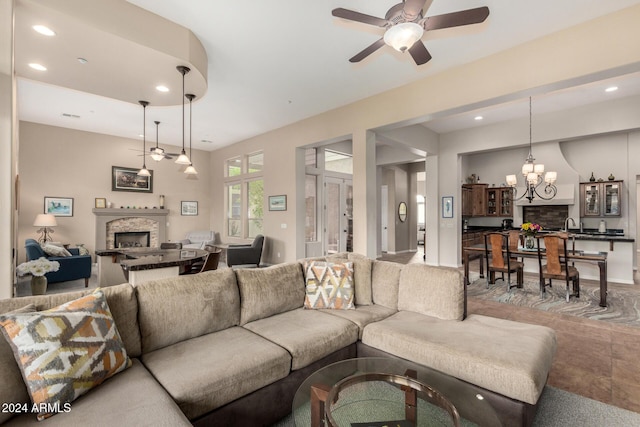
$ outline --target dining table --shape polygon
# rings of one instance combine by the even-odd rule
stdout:
[[[599,305],[602,307],[607,307],[607,252],[586,251],[571,249],[567,249],[567,260],[572,262],[596,264],[599,269],[599,278],[600,298]],[[469,266],[471,255],[479,255],[479,263],[484,263],[487,256],[486,249],[484,244],[477,244],[463,248],[464,276],[465,285],[469,285]],[[538,248],[530,249],[519,246],[517,249],[510,249],[509,254],[515,257],[530,258],[538,259]],[[541,247],[540,252],[542,257],[545,258],[545,251]]]

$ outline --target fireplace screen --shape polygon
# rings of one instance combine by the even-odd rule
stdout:
[[[150,246],[150,231],[144,231],[142,232],[118,232],[114,233],[114,247],[117,248],[148,247]]]

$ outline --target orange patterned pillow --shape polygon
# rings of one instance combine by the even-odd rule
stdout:
[[[354,309],[353,262],[336,263],[319,261],[305,262],[306,281],[306,292],[304,306],[305,308],[314,309],[326,308],[333,309]]]
[[[98,289],[93,293],[46,311],[30,313],[8,313],[0,316],[0,326],[12,348],[32,401],[38,413],[38,421],[53,415],[59,411],[69,410],[71,402],[108,378],[129,367],[132,363],[125,349],[102,290]]]

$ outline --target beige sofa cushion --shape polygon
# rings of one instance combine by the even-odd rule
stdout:
[[[298,308],[303,306],[305,295],[305,283],[301,264],[297,262],[292,262],[259,269],[240,269],[236,270],[238,285],[240,291],[241,305],[240,326],[244,325],[249,322]]]
[[[164,389],[145,368],[138,359],[133,359],[132,367],[109,379],[98,387],[74,401],[69,412],[61,412],[43,422],[37,422],[34,414],[26,414],[15,417],[2,427],[43,426],[54,427],[89,426],[186,426],[191,426],[188,420]]]
[[[238,325],[240,301],[234,273],[230,268],[213,271],[145,282],[135,287],[139,303],[139,319],[143,354],[147,353],[182,341]]]
[[[345,319],[315,310],[307,310],[302,308],[247,323],[244,327],[286,349],[292,355],[292,370],[300,369],[324,357],[357,341],[358,337],[358,327],[353,323]]]
[[[456,269],[430,266],[422,264],[408,264],[403,267],[400,275],[398,292],[398,310],[412,311],[446,320],[462,320],[464,315],[464,291],[463,274]]]
[[[349,320],[358,326],[359,330],[359,334],[358,339],[362,340],[362,334],[365,326],[369,324],[386,318],[396,313],[398,311],[376,304],[372,305],[356,306],[356,310],[321,310],[321,312],[330,314]]]
[[[513,399],[532,404],[537,402],[546,382],[557,346],[555,332],[547,327],[471,314],[465,321],[450,321],[407,311],[402,311],[384,320],[367,325],[364,330],[362,342],[367,345],[432,368]]]
[[[225,404],[285,377],[290,373],[291,357],[284,349],[240,327],[233,327],[227,329],[188,340],[143,355],[142,359],[144,364],[175,401],[188,418],[192,420]]]
[[[394,310],[398,310],[398,287],[400,274],[404,265],[397,263],[377,260],[372,263],[371,276],[372,297],[375,304],[379,304]]]

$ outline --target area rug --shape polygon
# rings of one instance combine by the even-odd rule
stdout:
[[[640,292],[636,290],[625,290],[618,287],[614,289],[609,288],[607,295],[607,307],[599,307],[600,296],[599,287],[595,285],[581,283],[580,298],[571,297],[568,304],[565,298],[566,286],[564,281],[554,281],[552,289],[547,287],[545,299],[540,299],[539,281],[525,278],[524,288],[512,288],[510,292],[507,292],[505,283],[499,279],[487,289],[486,278],[479,278],[478,273],[470,273],[470,284],[467,289],[468,297],[494,301],[509,304],[528,307],[551,312],[622,324],[629,326],[640,327]]]
[[[640,414],[600,402],[552,387],[546,386],[540,398],[538,409],[532,427],[549,427],[553,426],[572,427],[603,427],[640,426]],[[289,415],[271,427],[307,427],[306,421],[294,420],[293,416]],[[435,420],[436,424],[424,423],[419,423],[418,426],[444,425]],[[465,426],[474,424],[464,422]]]

